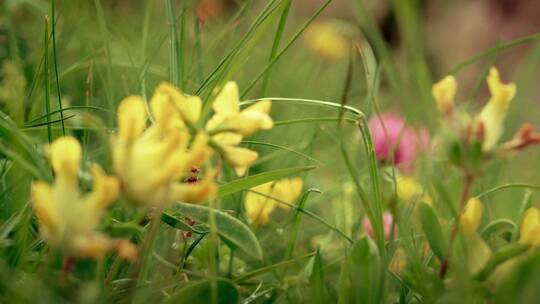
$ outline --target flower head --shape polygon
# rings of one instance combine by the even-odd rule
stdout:
[[[146,127],[146,107],[141,96],[129,96],[122,101],[118,108],[118,134],[112,138],[114,168],[121,181],[123,189],[133,201],[139,204],[154,207],[162,207],[174,201],[200,202],[213,196],[216,190],[216,186],[213,181],[214,172],[207,172],[206,177],[197,183],[182,183],[182,179],[192,168],[201,166],[210,158],[212,151],[208,144],[208,137],[203,133],[199,133],[192,138],[185,125],[197,120],[200,112],[200,99],[187,97],[168,84],[160,84],[151,100],[150,105],[155,122],[150,126]]]
[[[212,143],[217,147],[219,152],[223,155],[224,159],[232,165],[239,176],[244,175],[248,167],[256,161],[258,157],[257,152],[244,148],[238,146],[243,138],[250,135],[259,130],[267,130],[273,128],[273,121],[269,115],[271,108],[271,100],[263,100],[251,105],[243,110],[240,109],[239,92],[236,82],[228,82],[223,87],[213,102],[214,115],[207,121],[205,129],[210,134]]]
[[[277,181],[263,184],[250,189],[245,198],[244,205],[247,215],[251,223],[255,225],[263,225],[267,223],[270,215],[276,207],[282,208],[288,210],[290,207],[280,202],[285,202],[291,204],[300,196],[303,186],[303,181],[299,178],[294,178],[292,179],[284,179]]]
[[[427,148],[429,144],[429,137],[427,130],[423,129],[416,131],[412,128],[405,125],[403,118],[396,114],[390,113],[383,113],[380,117],[374,116],[368,122],[372,137],[377,157],[380,161],[386,162],[390,162],[393,155],[393,160],[396,166],[404,171],[409,172],[414,169],[414,163],[419,156],[421,152]]]
[[[307,46],[316,54],[322,57],[334,60],[347,56],[351,44],[349,39],[344,34],[336,22],[326,21],[324,22],[316,22],[311,24],[307,29],[304,36],[304,40]]]
[[[64,248],[71,255],[81,257],[101,257],[106,251],[116,248],[118,242],[110,239],[96,231],[104,211],[118,197],[119,185],[117,178],[106,175],[98,164],[94,164],[91,168],[93,179],[93,187],[91,192],[84,194],[80,191],[78,181],[78,174],[81,162],[82,150],[78,141],[74,137],[66,136],[58,139],[51,144],[49,151],[50,161],[56,177],[53,184],[39,181],[32,183],[32,198],[34,210],[40,225],[40,232],[44,240],[51,246]]]
[[[454,100],[457,90],[457,81],[453,76],[449,75],[444,78],[437,83],[433,85],[432,89],[432,93],[437,103],[439,111],[446,115],[450,115],[453,111],[454,107]]]

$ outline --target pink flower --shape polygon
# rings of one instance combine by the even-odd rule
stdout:
[[[384,234],[385,240],[389,240],[393,223],[393,217],[391,213],[387,212],[383,213],[383,224]],[[364,230],[369,237],[374,238],[374,231],[370,221],[367,217],[364,217],[362,221],[362,225]],[[394,229],[394,236],[396,236],[398,232],[397,226],[395,226]]]
[[[410,172],[414,170],[414,163],[422,151],[426,149],[429,145],[429,135],[426,129],[422,128],[418,131],[406,125],[402,117],[393,113],[384,113],[379,117],[375,116],[370,119],[368,123],[371,133],[377,158],[381,161],[386,163],[390,163],[392,159],[391,151],[394,151],[394,164],[399,168],[406,172]]]

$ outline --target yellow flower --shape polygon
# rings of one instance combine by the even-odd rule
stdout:
[[[93,179],[93,190],[85,195],[80,192],[77,175],[80,167],[82,153],[80,144],[75,138],[67,136],[59,138],[51,144],[49,153],[51,164],[55,174],[55,179],[52,185],[41,181],[33,182],[32,187],[32,198],[34,210],[40,225],[40,232],[44,240],[53,247],[61,247],[65,249],[72,255],[82,257],[100,257],[109,249],[113,241],[95,231],[105,209],[118,197],[119,184],[117,178],[106,175],[96,163],[91,168]]]
[[[250,189],[245,198],[244,205],[246,213],[252,224],[257,225],[263,225],[267,223],[270,215],[276,207],[279,207],[288,210],[290,207],[279,202],[285,202],[291,204],[298,198],[301,193],[303,186],[303,181],[299,178],[294,178],[292,179],[284,179],[277,181],[263,184]]]
[[[481,201],[477,198],[470,198],[465,207],[460,217],[459,224],[460,229],[464,234],[469,235],[475,233],[479,226],[481,221],[484,207]]]
[[[212,197],[216,191],[216,186],[213,181],[214,172],[208,172],[201,182],[190,184],[181,182],[182,178],[194,167],[198,167],[202,165],[211,157],[212,151],[208,145],[208,136],[202,133],[197,135],[189,146],[190,134],[184,126],[184,121],[196,120],[200,111],[200,105],[197,98],[187,98],[168,85],[162,84],[157,89],[151,100],[150,105],[155,122],[152,126],[146,128],[146,108],[141,96],[129,96],[122,101],[118,108],[118,134],[112,138],[114,170],[121,180],[122,188],[132,200],[138,204],[153,207],[163,207],[175,201],[199,202]],[[184,108],[191,106],[190,99],[193,103],[195,114]]]
[[[519,241],[524,244],[527,244],[534,247],[538,247],[540,244],[540,209],[532,207],[528,209],[525,213],[521,224],[520,231],[520,237]]]
[[[440,112],[446,115],[451,114],[454,108],[454,100],[457,90],[457,80],[452,76],[450,74],[432,86],[432,93],[437,103],[438,108]]]
[[[397,196],[403,201],[407,202],[411,202],[415,201],[424,202],[431,205],[432,201],[430,196],[426,193],[423,187],[417,181],[417,180],[412,177],[400,175],[401,176],[397,176],[396,181]]]
[[[351,44],[349,39],[343,34],[341,28],[334,22],[327,21],[323,22],[316,22],[311,24],[306,31],[304,36],[304,40],[307,46],[316,54],[322,57],[334,60],[347,56]]]
[[[248,167],[254,163],[259,155],[254,151],[237,146],[245,136],[248,136],[259,130],[267,130],[273,128],[273,121],[269,115],[271,108],[271,100],[266,100],[260,101],[250,106],[243,110],[240,110],[239,92],[236,82],[228,82],[223,87],[213,102],[213,109],[215,113],[209,120],[206,125],[206,131],[211,135],[211,139],[225,159],[228,162],[235,168],[236,173],[240,176],[244,175]]]
[[[506,84],[502,84],[498,70],[494,67],[492,67],[487,78],[488,86],[492,97],[479,114],[477,118],[481,128],[483,129],[484,137],[482,149],[486,152],[491,150],[497,143],[503,131],[503,125],[506,114],[511,101],[514,97],[516,93],[516,87],[514,83]]]

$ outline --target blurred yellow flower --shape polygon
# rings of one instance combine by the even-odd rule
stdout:
[[[336,22],[326,21],[324,22],[313,22],[306,30],[304,36],[304,40],[307,46],[316,54],[322,57],[333,60],[345,57],[348,53],[351,45],[350,41],[342,32]]]
[[[78,181],[78,174],[81,162],[82,152],[81,146],[75,138],[68,136],[59,138],[50,145],[50,161],[56,177],[52,185],[41,181],[33,182],[32,187],[32,198],[34,210],[40,225],[40,232],[44,240],[50,245],[57,248],[62,247],[71,255],[79,257],[90,257],[94,258],[101,257],[106,251],[117,248],[119,243],[104,236],[95,231],[101,219],[103,212],[118,196],[119,184],[117,178],[106,175],[96,163],[91,168],[93,179],[93,190],[85,195],[80,192]]]
[[[437,103],[438,108],[441,113],[448,115],[452,113],[454,108],[454,100],[457,90],[457,80],[452,76],[450,74],[432,86],[432,93]]]
[[[491,150],[497,143],[503,132],[503,123],[511,101],[514,97],[516,93],[516,86],[514,83],[506,84],[502,84],[498,70],[494,67],[492,67],[487,78],[488,86],[491,94],[491,98],[481,111],[477,118],[478,123],[484,135],[482,150],[486,152]]]
[[[118,133],[112,139],[114,169],[121,181],[122,188],[132,200],[138,204],[153,207],[163,207],[175,201],[198,202],[203,201],[213,196],[217,188],[213,181],[214,171],[207,172],[205,177],[198,183],[182,183],[182,178],[186,176],[192,168],[201,166],[210,158],[212,151],[208,144],[208,136],[202,133],[195,136],[189,146],[190,136],[188,131],[185,127],[184,122],[192,122],[198,119],[200,111],[200,100],[196,98],[188,98],[169,85],[163,83],[157,89],[149,104],[155,121],[150,127],[146,128],[146,110],[144,102],[141,96],[129,96],[122,101],[118,108]],[[185,109],[193,105],[194,111]]]
[[[524,244],[526,244],[537,248],[540,244],[540,209],[533,207],[528,209],[525,213],[521,224],[520,231],[520,237],[519,241]]]
[[[408,176],[401,175],[396,177],[396,185],[397,195],[400,200],[407,202],[414,202],[412,201],[424,202],[431,205],[432,201],[431,197],[428,195],[422,186],[415,178]]]
[[[467,254],[469,267],[472,274],[477,273],[483,269],[488,262],[491,256],[491,249],[487,243],[483,240],[477,232],[477,230],[481,222],[484,207],[481,201],[477,198],[470,198],[465,207],[459,219],[459,229],[465,236],[465,241],[466,239],[468,253]]]
[[[244,175],[248,167],[254,163],[258,157],[257,152],[245,148],[237,147],[243,137],[248,136],[259,130],[267,130],[273,128],[273,121],[269,115],[271,108],[271,100],[266,100],[260,101],[250,106],[243,110],[240,110],[239,90],[236,82],[228,82],[223,87],[213,102],[213,109],[215,113],[206,124],[206,130],[211,136],[211,141],[215,145],[226,161],[230,163],[235,169],[236,173],[240,176]]]
[[[176,88],[168,83],[162,82],[156,89],[152,99],[151,104],[158,104],[165,106],[164,104],[168,104],[172,113],[157,113],[153,115],[163,114],[173,122],[182,126],[182,121],[186,121],[189,123],[194,124],[199,120],[201,112],[202,104],[200,97],[196,96],[186,96]]]
[[[303,186],[303,181],[299,178],[295,178],[291,179],[284,179],[263,184],[250,189],[245,198],[244,205],[247,215],[251,223],[255,225],[263,225],[267,223],[270,215],[276,207],[279,207],[288,210],[290,207],[284,204],[280,203],[280,201],[292,204],[301,194]]]
[[[482,217],[484,208],[482,202],[477,198],[470,198],[467,203],[460,217],[459,222],[459,226],[462,232],[468,235],[475,233],[479,226],[481,222]]]

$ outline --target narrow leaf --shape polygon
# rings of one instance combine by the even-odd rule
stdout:
[[[250,257],[260,260],[262,259],[262,250],[256,237],[249,227],[239,220],[224,212],[217,210],[212,210],[205,206],[183,203],[177,203],[176,206],[175,211],[183,215],[191,218],[197,222],[209,225],[210,219],[210,212],[214,211],[216,220],[217,232],[222,239],[228,244],[234,246]]]

